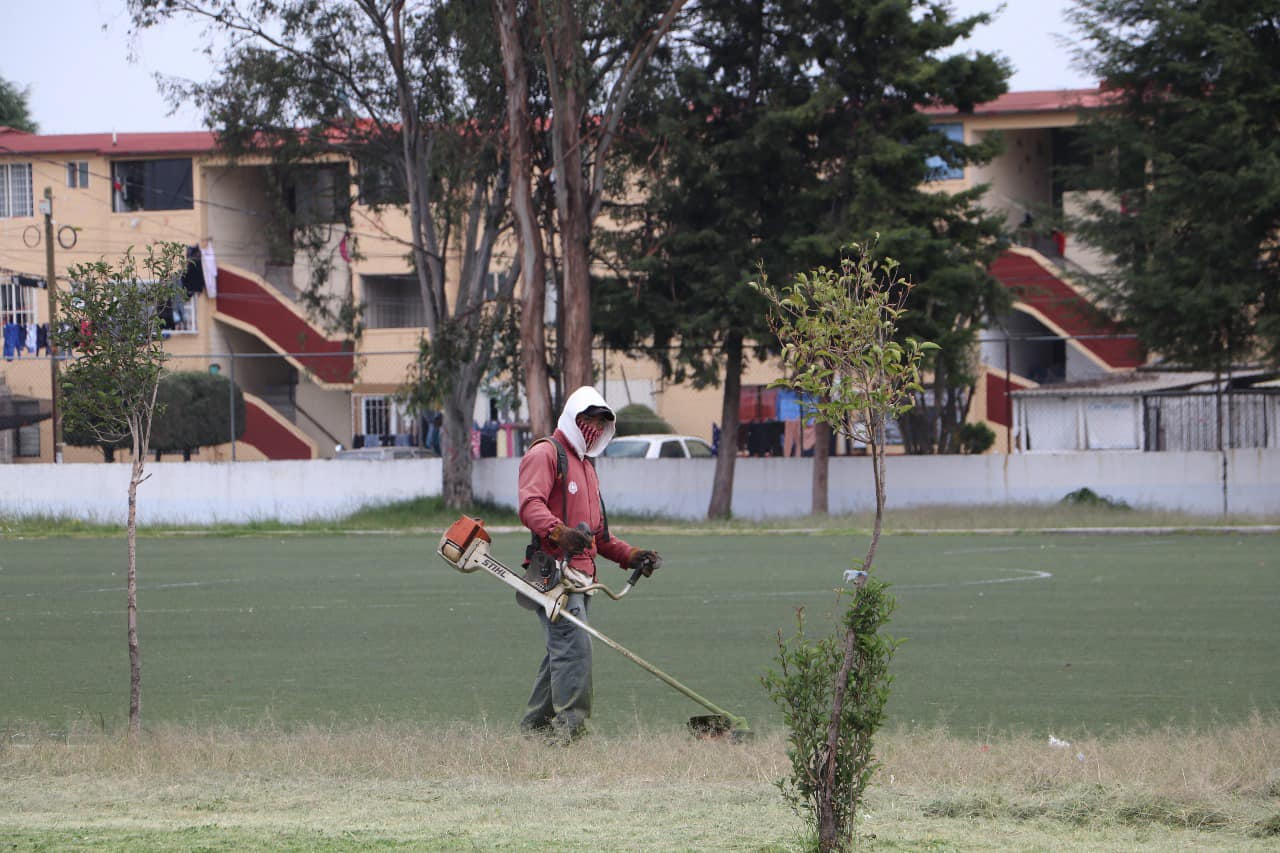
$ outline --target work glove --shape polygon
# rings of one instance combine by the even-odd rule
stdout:
[[[571,557],[581,553],[587,549],[593,540],[590,534],[579,529],[570,528],[562,524],[557,524],[553,529],[549,537],[550,541],[566,555]]]
[[[628,560],[628,567],[641,571],[645,577],[650,577],[662,564],[662,558],[657,551],[633,548],[630,553]]]

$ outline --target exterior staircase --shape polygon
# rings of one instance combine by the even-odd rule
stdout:
[[[1011,248],[1002,253],[992,264],[989,270],[1016,298],[1015,308],[1026,312],[1063,337],[1075,338],[1074,343],[1090,353],[1110,370],[1125,370],[1137,367],[1145,362],[1144,354],[1135,339],[1128,337],[1090,337],[1125,335],[1125,330],[1107,318],[1091,302],[1063,277],[1061,271],[1034,249]]]
[[[354,370],[354,354],[349,340],[330,337],[314,326],[301,310],[262,278],[242,270],[221,266],[218,270],[215,319],[254,335],[278,353],[285,354],[288,361],[319,385],[326,386],[351,387]]]
[[[260,277],[241,269],[219,265],[214,319],[250,335],[281,355],[304,377],[322,388],[341,393],[351,389],[355,365],[351,341],[328,336],[308,319],[302,311],[277,289]],[[296,424],[297,408],[289,388],[270,388],[262,396],[245,393],[245,426],[240,441],[256,448],[269,459],[313,459],[319,456],[317,441]]]
[[[270,405],[255,395],[245,393],[245,429],[239,441],[253,446],[270,460],[300,459],[304,460],[318,458],[317,444],[304,432],[286,419]]]

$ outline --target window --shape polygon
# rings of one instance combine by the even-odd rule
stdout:
[[[358,397],[359,424],[363,435],[370,436],[413,434],[413,420],[404,409],[403,405],[398,403],[390,396],[379,396]],[[364,446],[374,446],[377,442],[367,439]]]
[[[11,164],[0,164],[0,218],[8,218],[29,217],[33,216],[32,169],[30,163],[15,163]]]
[[[951,180],[958,180],[964,177],[964,167],[951,165],[945,157],[934,155],[926,159],[926,181]],[[951,143],[964,144],[963,124],[940,124],[930,126],[929,131],[943,135]]]
[[[679,440],[665,440],[661,446],[659,454],[659,458],[684,458],[686,454],[684,448]]]
[[[363,306],[363,320],[367,329],[399,328],[420,328],[426,325],[425,310],[418,282],[415,276],[403,275],[378,275],[374,276],[362,276]]]
[[[87,188],[89,184],[89,173],[87,161],[76,161],[66,163],[67,188]]]
[[[189,158],[134,161],[120,161],[112,164],[113,212],[190,209],[193,205],[192,162]]]
[[[710,446],[701,441],[690,439],[686,439],[686,445],[690,458],[712,458],[713,454]]]
[[[644,458],[648,449],[649,443],[644,440],[615,439],[606,447],[603,456],[614,458]]]
[[[193,296],[182,303],[166,305],[162,312],[166,330],[172,333],[194,333],[198,332],[197,317],[197,299]]]
[[[328,164],[319,166],[303,166],[294,171],[286,188],[286,204],[297,225],[304,226],[340,222],[350,202],[350,179],[346,164]]]
[[[16,277],[0,276],[0,324],[16,323],[23,325],[38,323],[35,304],[34,288],[20,284]]]
[[[402,205],[408,203],[408,193],[402,167],[395,163],[387,160],[369,160],[360,162],[358,176],[360,201],[367,205]]]
[[[390,408],[388,399],[384,397],[366,397],[363,402],[363,416],[362,433],[367,434],[373,434],[378,435],[390,433]]]

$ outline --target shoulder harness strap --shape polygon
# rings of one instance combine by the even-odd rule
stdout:
[[[539,443],[548,442],[552,444],[556,451],[556,479],[563,481],[567,474],[567,452],[561,443],[553,436],[546,436],[535,440],[526,451],[526,453]],[[604,502],[602,490],[599,490],[602,521],[601,535],[606,542],[611,539],[609,528],[606,508]],[[567,489],[562,489],[562,509],[561,518],[563,522],[567,524]],[[529,556],[540,547],[539,539],[536,534],[531,534],[531,544],[528,550]],[[595,469],[595,460],[591,457],[586,457],[588,463]]]

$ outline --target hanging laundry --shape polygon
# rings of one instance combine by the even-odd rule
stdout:
[[[16,355],[20,355],[21,326],[15,323],[9,323],[4,325],[3,330],[3,356],[5,360],[12,361]]]
[[[210,298],[217,299],[217,267],[213,241],[209,238],[200,249],[203,277],[207,294]]]
[[[47,289],[47,284],[45,279],[29,275],[17,274],[13,278],[19,286],[27,287]]]
[[[33,354],[37,352],[37,337],[38,339],[37,325],[33,323],[25,327],[24,343],[27,350]]]
[[[38,325],[37,334],[37,345],[36,350],[37,356],[42,349],[49,355],[53,355],[49,346],[48,335],[48,323]]]
[[[186,248],[187,266],[181,281],[189,296],[205,291],[205,283],[201,255],[201,251],[198,245],[191,245]]]

